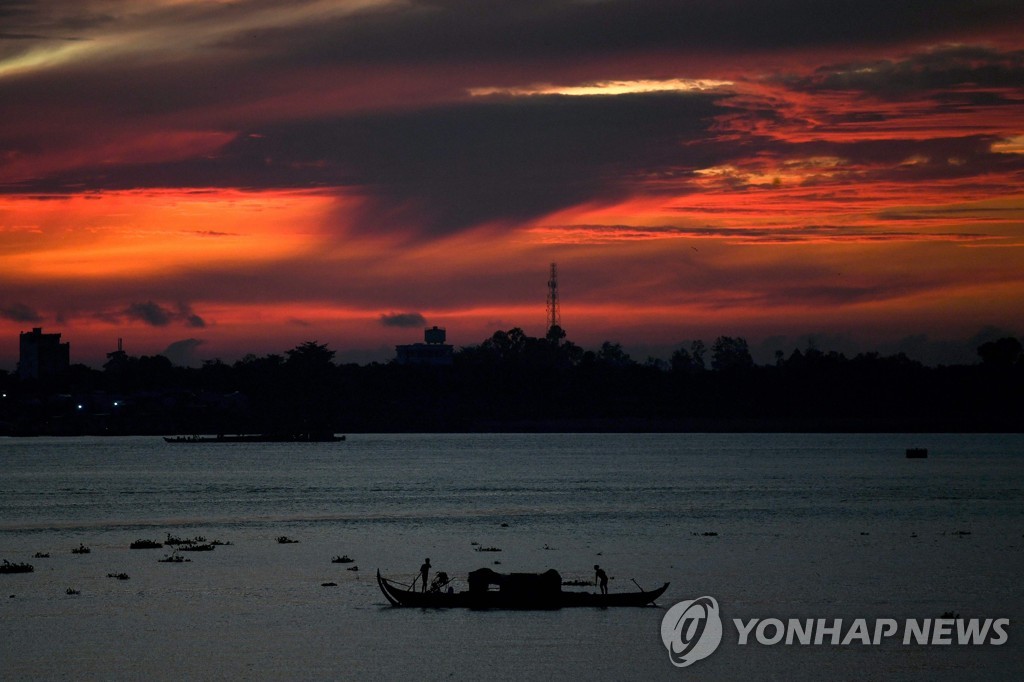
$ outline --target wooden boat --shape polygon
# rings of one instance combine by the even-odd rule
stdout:
[[[928,454],[927,448],[907,448],[905,452],[906,458],[927,458]]]
[[[272,443],[285,442],[339,442],[347,440],[345,436],[337,436],[333,434],[309,433],[299,433],[297,434],[249,434],[206,436],[186,436],[164,437],[165,442],[170,443],[261,443],[268,442]]]
[[[668,582],[656,590],[605,594],[562,590],[558,571],[550,570],[542,574],[516,574],[502,575],[485,568],[469,573],[470,590],[456,592],[450,588],[423,592],[405,588],[384,577],[377,570],[377,582],[386,599],[395,607],[547,610],[571,607],[639,607],[651,604],[668,589]],[[496,585],[499,589],[489,589]]]

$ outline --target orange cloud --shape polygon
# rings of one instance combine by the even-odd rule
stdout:
[[[169,190],[112,192],[41,198],[0,197],[0,229],[19,236],[6,240],[0,266],[7,275],[23,280],[72,282],[92,278],[118,279],[150,277],[170,272],[195,269],[207,264],[225,265],[286,259],[313,248],[321,240],[316,230],[338,199],[310,192],[265,192],[257,194],[230,190],[202,191]]]

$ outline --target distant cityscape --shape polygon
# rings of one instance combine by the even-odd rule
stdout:
[[[479,344],[453,348],[441,326],[424,328],[422,341],[397,346],[390,362],[340,365],[329,347],[310,340],[280,354],[249,355],[231,364],[212,359],[197,367],[176,366],[163,355],[132,357],[119,339],[100,370],[71,362],[70,343],[59,334],[35,328],[20,334],[17,372],[0,372],[0,435],[267,434],[288,439],[303,434],[378,432],[659,431],[1018,432],[1024,429],[1024,354],[1019,338],[1006,337],[979,345],[974,364],[928,367],[901,354],[862,353],[853,357],[812,348],[777,354],[774,364],[755,365],[744,338],[720,336],[707,346],[700,340],[676,349],[668,361],[632,359],[619,343],[605,342],[596,350],[585,350],[569,340],[559,325],[553,324],[544,337],[531,337],[518,328],[497,331]]]
[[[21,332],[19,338],[19,357],[16,374],[20,380],[52,379],[66,373],[71,365],[70,342],[62,341],[62,333],[44,333],[42,328],[37,327],[27,332]],[[395,362],[401,365],[416,365],[445,366],[452,365],[454,360],[454,346],[446,342],[446,330],[435,325],[424,330],[424,341],[396,346]],[[124,364],[129,357],[123,346],[123,340],[118,338],[117,350],[107,353],[107,366]]]

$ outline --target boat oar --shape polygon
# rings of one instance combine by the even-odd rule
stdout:
[[[645,590],[639,584],[635,579],[631,578],[631,580],[638,588],[641,592],[645,592]],[[656,606],[658,606],[655,601],[652,600],[651,603]]]
[[[406,588],[410,590],[414,589],[416,581],[418,574],[416,579],[415,577],[411,585],[403,583],[399,581],[389,578],[387,580],[392,583],[399,585]]]

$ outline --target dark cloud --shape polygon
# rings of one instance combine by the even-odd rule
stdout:
[[[176,310],[162,306],[152,301],[137,303],[132,303],[124,310],[124,315],[130,319],[137,320],[152,326],[163,327],[177,321],[193,328],[203,328],[207,325],[203,319],[194,313],[187,304],[179,304]]]
[[[94,68],[88,61],[0,82],[1,149],[16,161],[73,153],[41,172],[28,162],[0,191],[26,193],[165,187],[354,188],[369,199],[355,225],[364,232],[418,228],[421,236],[449,233],[480,224],[526,220],[585,201],[615,201],[650,178],[677,179],[672,192],[690,192],[684,183],[692,170],[755,155],[831,154],[858,163],[896,164],[913,155],[929,158],[928,163],[892,170],[892,179],[952,178],[1021,165],[1018,155],[991,155],[991,138],[797,145],[757,133],[787,123],[776,102],[731,98],[722,93],[577,97],[479,98],[447,105],[321,118],[297,108],[294,118],[275,112],[275,123],[260,124],[254,99],[288,98],[287,86],[267,77],[316,63],[473,62],[475,66],[452,82],[431,82],[424,90],[451,88],[460,98],[473,77],[486,86],[503,73],[501,61],[514,61],[529,78],[543,78],[545,64],[619,53],[680,55],[693,52],[763,50],[962,34],[971,29],[1022,23],[1019,0],[967,3],[951,0],[840,0],[824,5],[816,0],[724,0],[720,2],[527,0],[512,3],[494,0],[418,0],[305,23],[300,22],[223,38],[193,51],[188,58],[124,60]],[[936,99],[936,107],[1002,106],[1016,101],[1003,91],[1024,80],[1024,52],[1001,53],[985,47],[954,47],[915,54],[903,60],[840,64],[784,81],[785,87],[808,92],[838,88],[890,94],[974,84]],[[205,26],[277,5],[267,0],[252,0],[224,5],[175,5],[112,20],[102,4],[0,3],[0,16],[9,16],[5,31],[26,34],[142,25]],[[172,145],[146,156],[118,155],[116,135],[97,133],[96,117],[146,134],[150,117],[166,122],[182,111],[211,117],[203,125],[237,137],[225,146],[188,153]],[[884,125],[891,111],[814,111],[820,126]],[[712,122],[732,112],[751,126],[726,141]],[[95,147],[104,155],[103,164],[86,165]]]
[[[159,327],[166,326],[171,322],[172,312],[153,302],[149,301],[144,303],[131,303],[125,311],[125,315],[131,319],[141,321],[149,325]]]
[[[275,123],[238,136],[216,154],[170,162],[134,164],[107,162],[101,167],[61,173],[6,188],[10,191],[43,193],[87,189],[128,189],[154,187],[353,188],[368,199],[354,223],[363,232],[420,229],[423,235],[450,233],[483,223],[526,220],[585,201],[615,201],[651,179],[672,180],[671,192],[698,191],[685,185],[694,170],[748,158],[839,157],[845,164],[832,170],[826,182],[880,180],[906,182],[1024,171],[1024,156],[992,153],[993,136],[979,135],[928,139],[789,142],[779,112],[754,101],[733,106],[730,95],[658,93],[603,97],[536,96],[521,98],[493,97],[419,110]],[[881,125],[891,112],[815,111],[820,127],[841,130],[850,125]],[[714,119],[729,116],[746,121],[747,134],[720,137]],[[766,137],[759,130],[780,130],[779,137]],[[733,189],[744,189],[742,177],[736,177]],[[823,182],[812,173],[806,183]]]
[[[970,4],[957,0],[834,0],[825,4],[817,0],[721,0],[717,2],[684,2],[668,0],[580,2],[573,0],[418,0],[397,6],[390,5],[309,25],[252,30],[224,41],[224,46],[270,55],[289,62],[320,63],[452,62],[542,58],[579,58],[628,52],[752,51],[828,45],[880,44],[909,39],[933,39],[967,30],[1021,24],[1021,11],[1017,0],[991,0]]]
[[[996,173],[1010,174],[1024,172],[1024,156],[992,152],[992,145],[1000,140],[985,134],[959,137],[938,137],[922,140],[901,140],[897,139],[838,143],[790,144],[783,142],[777,146],[788,155],[808,157],[819,155],[837,156],[843,159],[844,167],[838,168],[829,181],[843,180],[863,182],[869,180],[890,181],[904,183],[989,176],[992,182]]]
[[[685,238],[698,239],[718,239],[732,243],[755,244],[777,244],[819,242],[852,243],[875,242],[983,242],[994,238],[989,235],[967,232],[940,232],[932,230],[925,232],[905,231],[874,227],[863,228],[847,225],[807,225],[759,227],[700,227],[665,225],[653,226],[608,225],[574,225],[544,226],[546,230],[563,234],[568,241],[576,234],[580,241],[587,243],[610,243],[640,240]]]
[[[868,92],[877,96],[897,98],[938,90],[946,91],[960,87],[969,87],[969,92],[949,92],[944,97],[960,103],[972,102],[989,105],[1004,104],[1019,104],[1019,100],[1006,94],[983,90],[1004,88],[1019,89],[1024,81],[1024,51],[1002,52],[989,48],[973,46],[951,46],[919,53],[901,60],[880,60],[823,66],[807,77],[785,79],[789,87],[799,91],[850,90]]]
[[[160,354],[166,357],[175,365],[187,367],[198,365],[196,351],[204,344],[204,340],[193,338],[189,338],[173,342],[166,347]]]
[[[985,221],[1010,220],[1020,212],[1019,208],[1011,207],[941,206],[933,208],[920,208],[901,210],[892,210],[882,211],[876,214],[878,219],[886,221],[925,221],[958,219],[976,221],[980,218]]]
[[[368,64],[394,68],[440,62],[456,66],[462,86],[487,85],[510,64],[527,79],[542,80],[550,75],[546,66],[627,54],[664,56],[670,65],[673,57],[720,52],[724,55],[834,44],[841,46],[929,38],[928,42],[960,41],[964,34],[990,27],[1006,29],[1024,24],[1019,0],[989,0],[965,4],[960,0],[836,0],[825,5],[817,0],[723,0],[719,2],[683,2],[672,0],[578,2],[574,0],[416,0],[334,17],[316,11],[308,18],[261,29],[246,22],[236,35],[231,26],[247,14],[257,23],[260,11],[276,5],[260,0],[229,3],[195,3],[112,15],[88,2],[14,3],[0,10],[5,32],[23,37],[9,42],[19,49],[32,47],[27,35],[96,38],[144,31],[153,34],[153,49],[129,59],[76,62],[0,83],[0,117],[7,123],[26,120],[26,102],[36,108],[33,124],[52,123],[51,135],[83,125],[87,132],[98,117],[107,122],[187,111],[192,122],[206,107],[229,106],[232,113],[219,118],[221,126],[236,127],[246,120],[239,107],[281,95],[273,83],[298,69],[350,64],[354,74]],[[175,49],[160,40],[168,30],[186,34],[192,26],[196,33],[222,36],[217,45],[197,45],[184,57],[161,52]],[[928,69],[949,68],[949,59],[969,68],[973,47],[936,52]],[[807,83],[812,87],[844,70],[838,66]],[[56,108],[47,117],[38,115],[43,104]],[[441,90],[446,86],[435,81],[421,90]],[[332,87],[347,87],[343,80]]]
[[[416,312],[409,312],[407,313],[397,313],[382,315],[380,318],[381,325],[388,327],[413,328],[425,326],[426,322],[424,316]]]
[[[244,23],[238,32],[222,35],[203,47],[231,56],[249,53],[266,62],[291,66],[314,63],[451,62],[580,57],[631,52],[682,52],[711,49],[727,52],[838,44],[876,44],[908,39],[936,39],[954,33],[1019,25],[1022,19],[1018,0],[832,0],[826,4],[816,0],[721,0],[714,2],[667,0],[515,0],[413,0],[330,15],[306,2],[277,3],[266,0],[240,0],[229,3],[185,3],[124,11],[115,3],[56,0],[32,2],[1,2],[0,13],[5,33],[59,37],[92,37],[97,29],[151,32],[161,27],[228,27],[242,15],[258,19],[260,11],[288,6],[294,17],[281,23],[282,11],[267,12],[266,27]],[[303,4],[311,6],[302,20]]]
[[[43,319],[39,313],[31,307],[22,303],[14,303],[4,306],[0,306],[0,318],[16,322],[29,323],[39,322]]]
[[[178,307],[178,319],[182,320],[186,326],[193,328],[205,328],[206,324],[205,320],[194,312],[191,307],[184,303],[180,303]]]
[[[238,138],[215,157],[156,164],[128,165],[105,164],[102,170],[67,173],[36,184],[37,191],[87,187],[113,189],[178,186],[225,186],[253,188],[339,186],[355,187],[372,199],[370,209],[359,222],[368,231],[418,224],[431,233],[451,232],[484,222],[525,219],[599,196],[607,202],[625,194],[627,185],[658,172],[699,167],[715,157],[693,143],[701,139],[718,108],[710,94],[659,94],[609,97],[571,97],[487,98],[469,103],[416,111],[277,124]]]

